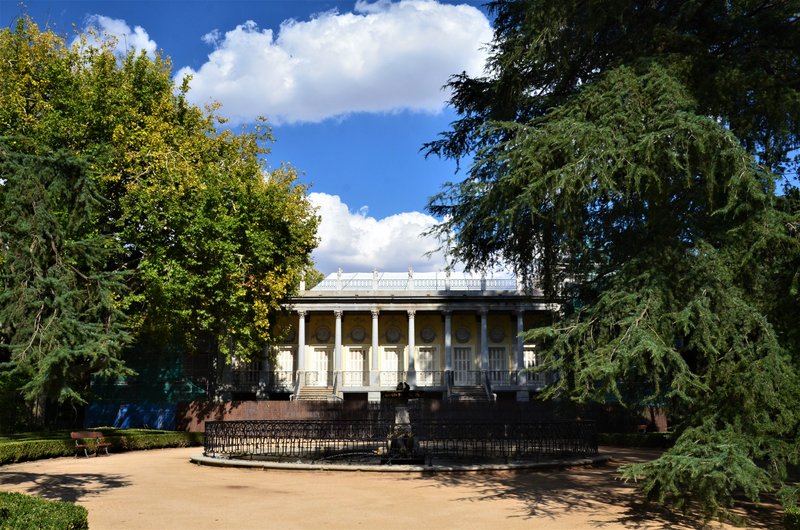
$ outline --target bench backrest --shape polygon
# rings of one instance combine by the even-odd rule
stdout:
[[[103,437],[102,432],[96,431],[81,431],[77,432],[71,432],[71,439],[77,439],[99,438]]]

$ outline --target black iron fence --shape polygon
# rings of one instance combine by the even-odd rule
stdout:
[[[314,461],[359,455],[376,457],[387,452],[394,429],[393,417],[361,420],[345,419],[323,420],[259,420],[205,422],[205,455],[217,457]],[[594,421],[504,422],[432,421],[413,421],[411,428],[417,443],[417,452],[429,462],[434,458],[479,460],[492,459],[537,459],[593,455],[597,454],[597,437]]]
[[[385,444],[392,427],[391,422],[367,420],[245,420],[205,422],[205,442],[204,455],[211,456],[286,459],[318,460],[339,455],[372,454]]]
[[[424,421],[414,426],[414,433],[427,454],[451,458],[469,458],[538,459],[597,454],[597,436],[594,421],[558,421],[552,422],[492,423],[448,422]]]

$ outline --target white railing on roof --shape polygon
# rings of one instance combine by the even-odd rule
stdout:
[[[446,290],[446,283],[445,279],[433,279],[423,278],[421,279],[415,279],[415,289],[424,290]]]
[[[473,283],[477,284],[477,290],[480,290],[480,280],[470,279],[451,279],[450,282],[450,288],[460,290],[460,289],[469,290],[470,284]]]
[[[330,277],[323,280],[312,289],[316,291],[370,291],[377,285],[377,290],[422,291],[476,291],[493,290],[516,291],[518,287],[515,278],[455,278],[439,277],[435,278],[415,277],[412,282],[406,277],[400,278],[396,277],[390,278],[380,277],[377,281],[373,278],[347,278],[345,274],[340,278]]]
[[[378,281],[378,289],[398,289],[403,290],[407,289],[409,283],[407,279],[385,279],[383,278]]]
[[[324,279],[313,288],[315,290],[336,290],[336,279]]]
[[[507,290],[505,289],[516,290],[517,288],[517,284],[516,279],[510,279],[506,278],[504,279],[488,279],[484,280],[486,285],[486,289],[493,290]]]

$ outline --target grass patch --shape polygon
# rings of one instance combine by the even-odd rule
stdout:
[[[45,530],[88,530],[88,512],[84,507],[68,502],[47,500],[19,493],[0,492],[0,527],[4,530],[26,530],[34,528]]]
[[[58,431],[46,433],[21,433],[0,438],[0,465],[18,462],[65,456],[73,456],[75,452],[75,442],[70,437],[70,431]],[[112,444],[109,449],[111,453],[133,450],[198,446],[203,444],[204,434],[199,432],[184,432],[136,429],[100,428],[93,429],[103,432],[106,441]]]

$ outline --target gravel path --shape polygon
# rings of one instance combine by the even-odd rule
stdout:
[[[615,479],[615,469],[620,463],[654,458],[658,453],[610,448],[602,448],[613,456],[610,465],[562,470],[457,474],[437,474],[259,470],[209,467],[191,464],[188,458],[201,452],[201,447],[132,452],[92,458],[59,458],[0,467],[0,490],[25,492],[47,498],[74,501],[88,508],[90,529],[192,529],[331,528],[398,529],[501,528],[604,529],[633,528],[641,530],[696,528],[696,524],[644,509],[632,486]],[[754,509],[760,524],[751,528],[781,528],[774,506]],[[734,528],[716,523],[710,528]]]

